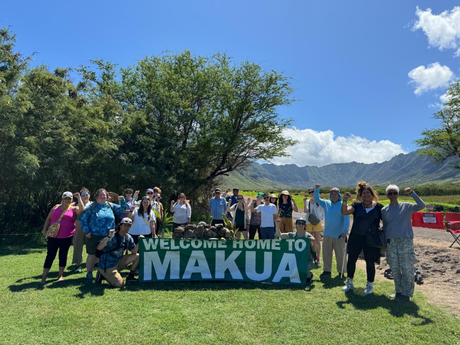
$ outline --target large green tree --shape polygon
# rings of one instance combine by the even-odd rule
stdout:
[[[286,147],[293,144],[292,140],[283,136],[283,130],[291,124],[291,120],[281,118],[276,112],[279,107],[291,104],[289,78],[274,71],[264,71],[259,65],[245,61],[237,65],[226,54],[217,54],[211,57],[194,56],[188,50],[178,54],[149,57],[126,69],[121,70],[120,75],[115,74],[114,64],[95,61],[96,68],[84,67],[80,69],[86,89],[86,93],[91,100],[91,104],[97,104],[102,99],[110,100],[114,105],[105,109],[107,119],[116,120],[118,124],[116,135],[121,145],[112,162],[124,167],[120,180],[139,179],[147,183],[160,185],[169,191],[180,190],[190,193],[213,184],[217,178],[231,171],[245,167],[253,160],[269,160],[276,156],[284,156]]]
[[[460,169],[460,87],[460,81],[456,81],[449,86],[447,93],[447,100],[442,109],[434,114],[434,118],[441,121],[440,128],[428,129],[422,132],[423,138],[416,140],[417,145],[421,146],[420,154],[434,157],[435,162],[442,162],[453,156],[453,167]]]
[[[286,148],[294,142],[283,136],[283,130],[290,125],[291,120],[282,118],[276,112],[279,107],[292,103],[289,78],[273,71],[265,71],[258,65],[246,61],[238,64],[223,53],[208,57],[194,56],[189,52],[149,57],[125,69],[120,69],[113,63],[95,60],[92,66],[78,68],[76,77],[74,70],[58,68],[50,72],[46,66],[29,68],[30,59],[15,51],[15,37],[7,28],[0,31],[0,163],[2,167],[0,180],[0,232],[27,231],[41,225],[51,206],[56,203],[64,190],[74,191],[83,185],[93,190],[102,187],[119,192],[125,187],[146,188],[158,184],[168,196],[182,190],[196,201],[198,196],[218,183],[219,178],[231,171],[243,168],[254,160],[269,160],[274,157],[286,155]],[[72,78],[79,78],[76,85]]]

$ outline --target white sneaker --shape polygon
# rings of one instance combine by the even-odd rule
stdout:
[[[353,278],[347,278],[346,286],[342,287],[342,291],[346,292],[349,291],[353,290],[354,288],[353,282]]]
[[[366,288],[364,292],[364,296],[365,295],[373,294],[373,289],[374,283],[372,282],[367,282]]]

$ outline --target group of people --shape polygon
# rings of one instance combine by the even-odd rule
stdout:
[[[359,182],[356,188],[356,197],[353,203],[347,204],[352,195],[347,192],[342,196],[338,187],[329,190],[329,199],[320,198],[320,184],[308,191],[310,198],[304,197],[303,213],[306,217],[299,217],[294,221],[293,212],[299,212],[299,207],[286,189],[278,195],[259,192],[253,201],[250,197],[245,201],[238,188],[233,188],[233,194],[229,196],[230,188],[223,193],[217,187],[209,204],[213,225],[224,223],[224,217],[231,221],[237,239],[254,239],[256,235],[261,239],[306,237],[311,239],[312,262],[321,263],[321,251],[323,268],[322,277],[330,276],[332,271],[333,254],[335,254],[337,271],[340,277],[347,275],[346,283],[342,290],[346,292],[354,289],[354,276],[359,255],[363,251],[366,264],[367,283],[364,295],[373,294],[375,271],[375,263],[380,259],[381,249],[369,244],[368,231],[383,231],[386,239],[386,254],[394,279],[396,293],[390,296],[398,302],[406,302],[413,296],[415,255],[411,219],[411,214],[425,208],[425,203],[408,187],[404,192],[415,200],[415,204],[398,201],[399,186],[389,185],[386,189],[386,194],[390,202],[386,207],[379,203],[376,191],[367,182]],[[43,228],[43,234],[48,236],[48,249],[42,276],[43,285],[54,260],[59,250],[59,269],[58,280],[62,280],[70,244],[74,245],[73,262],[77,265],[76,272],[80,272],[84,242],[88,256],[86,261],[87,279],[93,280],[93,270],[98,260],[96,282],[108,281],[112,286],[121,287],[125,283],[118,272],[132,262],[127,281],[137,281],[136,275],[139,262],[138,243],[140,237],[157,237],[158,224],[164,216],[164,210],[160,200],[160,188],[148,189],[139,202],[139,192],[128,188],[117,204],[109,202],[110,194],[104,189],[99,189],[95,195],[95,201],[91,203],[89,190],[84,188],[78,193],[65,192],[62,196],[62,202],[51,209]],[[190,223],[192,211],[185,194],[181,193],[177,200],[171,200],[170,211],[173,215],[173,228]],[[116,215],[120,215],[119,230],[115,231]],[[58,224],[57,235],[49,231]],[[354,216],[350,231],[350,215]],[[128,249],[132,254],[122,255]],[[78,199],[74,204],[72,198]],[[324,230],[321,224],[324,219]]]

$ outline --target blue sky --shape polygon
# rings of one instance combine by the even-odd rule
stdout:
[[[17,48],[23,55],[38,51],[33,63],[57,67],[87,65],[90,59],[103,59],[126,67],[147,56],[159,54],[164,51],[180,52],[186,49],[197,55],[209,55],[224,51],[238,62],[246,59],[261,65],[267,70],[276,70],[292,77],[293,96],[300,101],[279,110],[280,116],[294,119],[295,129],[285,133],[299,140],[299,144],[289,149],[291,158],[275,159],[275,163],[295,163],[299,165],[319,165],[351,161],[374,162],[387,160],[398,153],[414,151],[417,147],[414,142],[425,128],[432,128],[438,125],[431,115],[437,110],[446,85],[460,74],[460,57],[455,56],[460,46],[460,9],[455,1],[431,1],[391,0],[383,2],[368,1],[205,1],[84,1],[74,2],[52,1],[12,1],[2,4],[0,26],[9,26],[18,35]]]

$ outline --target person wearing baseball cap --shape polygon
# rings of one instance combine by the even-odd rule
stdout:
[[[316,184],[314,192],[314,198],[319,205],[324,209],[325,217],[325,224],[324,229],[322,250],[323,254],[323,272],[320,276],[330,276],[332,268],[332,258],[333,252],[335,253],[337,270],[340,276],[344,277],[344,273],[346,273],[346,262],[344,272],[342,272],[342,265],[345,255],[345,242],[349,230],[350,222],[350,217],[347,215],[343,215],[341,211],[341,197],[339,188],[331,188],[329,192],[330,200],[321,199],[320,194],[320,185]]]
[[[310,250],[308,258],[308,272],[307,283],[310,283],[313,277],[311,270],[315,268],[316,256],[319,255],[320,245],[319,241],[315,240],[315,238],[310,233],[306,231],[306,226],[307,222],[306,219],[300,217],[295,220],[295,231],[286,233],[281,233],[280,236],[281,239],[287,239],[308,238],[310,241]]]
[[[68,252],[73,240],[73,236],[76,230],[75,223],[78,215],[84,212],[84,208],[80,193],[74,193],[67,191],[62,194],[60,204],[55,205],[49,213],[45,221],[42,232],[47,240],[47,253],[43,268],[41,283],[45,285],[47,275],[59,250],[59,266],[58,281],[62,281],[65,267],[66,268]],[[72,206],[72,202],[74,195],[78,201],[78,206]]]
[[[128,232],[132,225],[132,220],[126,216],[120,223],[120,228],[118,232],[113,229],[110,230],[108,235],[103,238],[98,244],[97,249],[102,252],[98,265],[98,271],[96,277],[96,283],[100,284],[105,278],[111,286],[122,288],[125,284],[119,272],[129,264],[132,263],[126,282],[136,282],[139,280],[135,276],[135,272],[138,268],[139,262],[138,245],[135,244],[133,239]],[[131,254],[123,255],[125,249],[130,250]]]
[[[225,199],[225,196],[221,198],[221,190],[217,187],[214,192],[214,196],[210,200],[209,208],[211,212],[212,220],[212,225],[220,224],[224,224],[222,214],[225,214],[227,207],[227,203]]]

